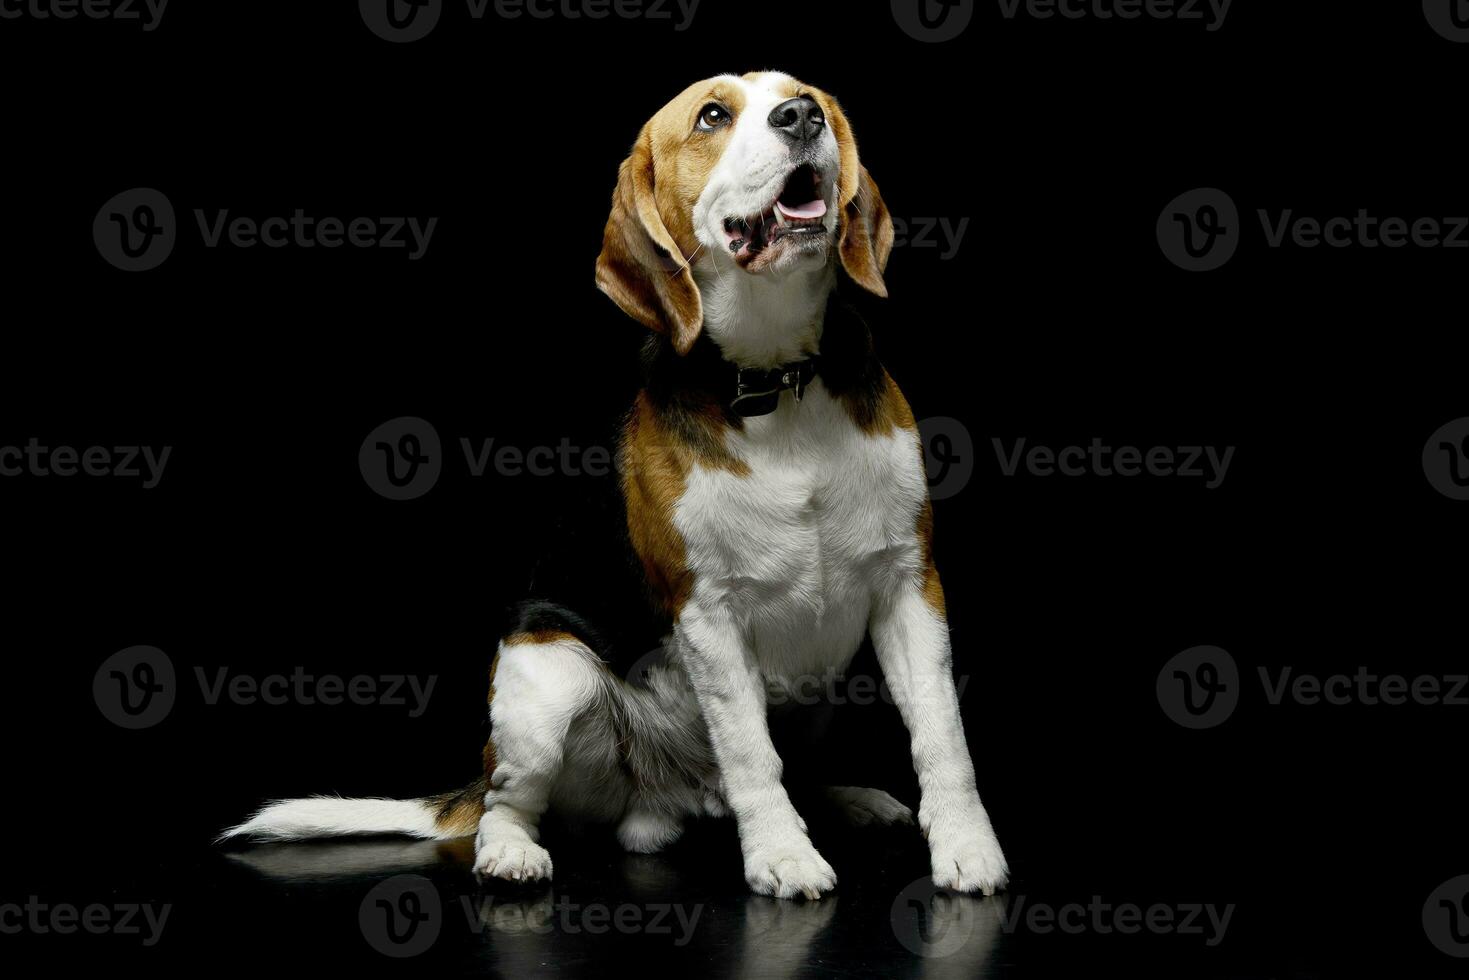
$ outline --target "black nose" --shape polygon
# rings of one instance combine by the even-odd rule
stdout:
[[[823,112],[814,100],[808,97],[798,97],[790,100],[776,107],[769,116],[769,125],[780,132],[789,140],[798,143],[809,141],[819,136],[825,124],[825,118]]]

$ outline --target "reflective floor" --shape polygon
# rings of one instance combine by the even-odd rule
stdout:
[[[1190,929],[1127,927],[1114,910],[1087,910],[1088,890],[1061,897],[1017,879],[1009,895],[988,899],[933,892],[924,843],[914,827],[813,829],[813,836],[840,876],[837,893],[819,902],[780,901],[749,895],[743,884],[735,828],[725,820],[695,824],[671,850],[656,856],[625,855],[606,836],[549,828],[545,838],[556,862],[554,883],[520,887],[477,881],[471,871],[472,841],[437,843],[384,838],[215,848],[202,841],[169,854],[132,853],[138,863],[114,886],[113,895],[170,905],[161,939],[80,936],[44,947],[61,955],[87,951],[110,966],[147,968],[153,975],[195,974],[203,967],[228,975],[445,974],[517,978],[603,976],[612,971],[639,975],[750,978],[838,977],[929,978],[1045,977],[1120,973],[1132,977],[1311,977],[1321,973],[1290,969],[1273,950],[1251,950],[1248,929],[1217,936],[1219,923],[1202,914]]]
[[[750,895],[745,889],[734,826],[728,821],[699,821],[665,854],[627,855],[603,832],[578,833],[550,826],[543,837],[555,860],[554,882],[519,887],[475,880],[470,839],[441,843],[381,838],[215,848],[204,835],[126,833],[107,848],[80,849],[48,838],[19,847],[0,894],[0,963],[24,962],[27,948],[55,973],[142,972],[149,976],[348,977],[425,974],[509,978],[634,976],[736,978],[1044,978],[1096,976],[1302,980],[1343,977],[1454,976],[1462,962],[1437,954],[1425,940],[1414,889],[1388,885],[1345,888],[1302,868],[1238,865],[1238,876],[1184,853],[1171,864],[1053,861],[1020,837],[1010,859],[1028,869],[997,899],[933,892],[924,842],[914,827],[834,828],[812,820],[813,839],[839,874],[838,891],[819,902],[780,901]],[[100,928],[77,927],[89,907],[99,916]],[[20,909],[27,896],[40,896],[43,908]]]
[[[446,844],[388,841],[256,847],[231,857],[309,915],[358,912],[359,945],[385,959],[419,959],[442,968],[509,977],[602,975],[612,963],[652,973],[761,978],[844,976],[964,978],[1005,975],[1004,901],[934,894],[921,867],[909,867],[919,847],[904,847],[895,832],[884,831],[866,867],[849,859],[839,893],[819,902],[781,901],[750,895],[743,889],[737,860],[721,859],[715,851],[738,856],[736,840],[714,830],[709,841],[668,855],[646,856],[562,847],[553,884],[523,887],[479,884],[470,874],[471,842]]]

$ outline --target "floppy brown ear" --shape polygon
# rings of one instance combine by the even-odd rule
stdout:
[[[654,195],[654,168],[650,129],[644,129],[627,160],[621,165],[610,216],[604,232],[603,247],[596,264],[596,285],[628,315],[654,330],[669,335],[679,353],[688,353],[702,327],[702,302],[688,264],[659,215]]]
[[[883,276],[895,237],[892,218],[874,180],[861,164],[851,127],[837,102],[823,93],[823,108],[838,142],[841,171],[839,193],[840,216],[839,249],[842,264],[847,273],[857,284],[880,297],[888,296]]]
[[[842,220],[846,223],[841,232],[839,249],[843,267],[854,281],[875,295],[886,298],[888,293],[883,276],[895,238],[893,221],[875,182],[865,168],[861,168],[857,194],[844,206]]]

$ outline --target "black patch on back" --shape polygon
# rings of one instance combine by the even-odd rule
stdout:
[[[580,615],[569,608],[554,602],[538,599],[528,599],[516,606],[514,622],[508,633],[534,633],[546,631],[554,631],[570,634],[599,654],[606,648],[607,644],[601,633]]]
[[[510,611],[505,633],[559,630],[575,635],[614,669],[629,667],[658,646],[671,627],[669,619],[650,603],[643,570],[630,544],[619,478],[615,475],[577,478],[571,492],[558,500],[549,513],[531,515],[546,526],[545,549],[538,555],[525,591]]]

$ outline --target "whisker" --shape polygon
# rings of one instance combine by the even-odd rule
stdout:
[[[694,252],[688,258],[685,262],[669,274],[670,279],[682,272],[690,269],[693,263],[704,248],[704,244],[701,242]]]

